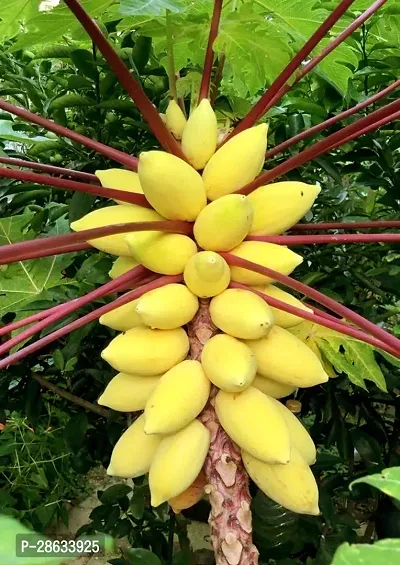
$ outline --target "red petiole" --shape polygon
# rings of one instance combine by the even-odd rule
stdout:
[[[100,184],[98,178],[93,174],[82,171],[79,171],[51,165],[28,161],[27,160],[7,157],[0,157],[0,163],[16,167],[29,168],[27,169],[37,170],[51,174],[55,174],[77,179],[82,181],[96,184]]]
[[[155,280],[127,293],[110,303],[99,308],[42,338],[30,345],[21,349],[17,352],[0,361],[0,369],[4,369],[8,366],[45,347],[54,341],[89,323],[98,319],[103,315],[141,296],[145,293],[156,288],[172,283],[180,282],[182,278],[181,274],[174,276],[165,276],[159,277]]]
[[[377,110],[321,140],[270,170],[265,172],[248,184],[235,192],[247,195],[257,188],[266,184],[278,177],[316,158],[332,149],[340,146],[349,141],[378,128],[398,118],[400,113],[400,100],[397,100]]]
[[[266,152],[266,159],[270,158],[303,140],[315,135],[338,122],[347,118],[361,111],[370,105],[375,103],[392,92],[400,86],[400,79],[399,79],[381,91],[353,107],[336,115],[296,135]]]
[[[121,151],[108,146],[88,137],[79,134],[72,130],[20,107],[14,105],[0,98],[0,109],[17,116],[28,122],[38,125],[58,135],[72,140],[124,165],[133,171],[137,171],[138,159]]]
[[[136,222],[99,227],[68,234],[43,238],[6,245],[0,246],[0,264],[6,264],[29,259],[57,253],[58,252],[64,253],[88,248],[87,241],[110,235],[140,231],[154,231],[178,233],[191,235],[192,231],[192,224],[178,220],[161,220],[163,221],[145,222]]]
[[[99,185],[91,184],[68,179],[55,177],[47,175],[24,171],[6,168],[0,168],[0,177],[45,185],[65,190],[88,193],[97,196],[113,199],[132,204],[144,207],[151,208],[151,206],[143,194],[141,194],[103,187]]]
[[[130,284],[146,275],[147,271],[144,267],[138,266],[117,278],[97,288],[86,295],[63,304],[49,310],[47,315],[37,323],[10,339],[0,346],[0,355],[2,355],[23,341],[46,328],[55,322],[88,304],[109,294],[127,289]]]
[[[121,84],[134,102],[162,146],[168,151],[174,154],[184,160],[186,159],[179,145],[165,125],[155,107],[147,96],[139,83],[131,74],[128,68],[108,41],[96,23],[87,13],[78,0],[64,0],[65,3],[81,24],[117,76]]]
[[[306,223],[295,224],[289,231],[312,231],[335,230],[346,229],[393,228],[400,228],[400,220],[376,220],[374,221],[339,222],[328,222]]]
[[[400,242],[400,234],[384,233],[380,234],[370,233],[365,234],[345,234],[301,235],[284,235],[266,236],[250,235],[246,237],[246,240],[260,241],[284,245],[300,245],[323,244],[337,244],[360,243],[395,243]]]
[[[260,99],[232,132],[225,138],[224,142],[244,130],[252,126],[277,100],[277,96],[286,83],[303,62],[353,3],[356,0],[341,0],[338,6],[331,12],[327,18],[284,69]]]
[[[218,33],[219,24],[221,16],[223,0],[215,0],[211,22],[207,47],[199,93],[199,103],[203,98],[208,98],[210,89],[211,77],[212,70],[214,59],[213,45]]]
[[[382,349],[400,358],[400,352],[392,348],[381,341],[339,320],[329,318],[315,313],[311,313],[269,296],[266,294],[255,289],[239,283],[231,282],[229,286],[232,288],[238,288],[251,291],[259,296],[271,306],[323,326],[354,338],[373,346]]]
[[[305,295],[346,319],[350,321],[376,338],[391,347],[400,357],[400,340],[389,333],[333,299],[307,285],[296,280],[289,276],[280,273],[269,268],[236,256],[230,253],[220,252],[220,255],[226,260],[229,265],[238,267],[259,273],[281,283],[286,286],[299,292]]]

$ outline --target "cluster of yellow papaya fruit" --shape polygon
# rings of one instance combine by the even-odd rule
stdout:
[[[98,238],[90,242],[95,248],[118,256],[109,275],[114,278],[139,264],[156,273],[167,275],[182,275],[182,281],[151,290],[137,299],[102,316],[100,323],[120,332],[102,353],[102,357],[118,372],[99,399],[100,404],[122,412],[144,411],[124,433],[115,446],[108,471],[112,475],[131,478],[148,473],[152,504],[171,503],[195,482],[201,472],[210,445],[210,433],[198,418],[209,399],[212,384],[219,389],[215,397],[215,409],[222,427],[242,451],[243,462],[250,476],[267,495],[290,510],[311,514],[318,514],[318,491],[310,466],[315,460],[315,447],[303,424],[278,400],[291,394],[299,387],[308,387],[328,381],[328,377],[318,356],[289,330],[303,321],[299,317],[270,307],[253,289],[302,309],[309,309],[293,296],[273,285],[269,277],[238,267],[230,267],[219,252],[226,252],[289,275],[303,259],[285,246],[245,239],[249,234],[276,235],[288,229],[307,213],[321,189],[317,186],[298,182],[280,182],[258,188],[248,196],[234,193],[259,175],[263,165],[267,138],[267,125],[262,124],[243,131],[217,149],[217,120],[208,100],[202,100],[187,121],[176,102],[170,102],[165,118],[168,128],[179,141],[188,162],[161,151],[148,151],[140,155],[138,173],[115,169],[96,172],[102,186],[144,194],[153,209],[121,203],[94,211],[72,224],[72,229],[79,230],[128,222],[163,220],[181,220],[193,223],[193,236],[155,231],[134,232]],[[190,345],[185,327],[195,318],[200,299],[210,299],[209,314],[219,332],[206,342],[199,361],[187,359]],[[231,281],[248,285],[249,289],[229,288]]]

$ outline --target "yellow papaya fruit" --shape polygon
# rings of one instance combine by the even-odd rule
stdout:
[[[114,338],[101,354],[102,358],[118,371],[131,374],[148,375],[152,376],[163,374],[185,358],[189,350],[189,341],[186,332],[181,328],[170,330],[156,330],[143,326],[138,326]]]
[[[133,423],[120,437],[113,450],[109,466],[107,470],[107,475],[125,478],[134,478],[145,474],[149,471],[150,465],[154,455],[162,440],[162,436],[153,435],[149,436],[144,433],[144,416],[142,415],[133,422]]]
[[[214,296],[224,291],[228,286],[230,282],[230,268],[224,259],[216,253],[211,251],[204,251],[195,254],[188,260],[184,270],[184,282],[192,293],[201,298],[205,298]]]
[[[207,204],[204,185],[201,176],[186,162],[171,154],[161,151],[149,151],[140,154],[138,170],[141,185],[146,198],[158,213],[171,220],[177,220],[194,221],[200,212]]]
[[[248,197],[252,204],[254,209],[254,219],[250,231],[252,235],[277,235],[287,230],[299,221],[311,208],[321,189],[317,186],[295,181],[289,181],[270,184],[260,187],[252,192]]]
[[[126,242],[131,253],[135,260],[150,270],[154,272],[166,275],[175,275],[183,273],[186,265],[190,258],[197,253],[197,247],[194,241],[190,237],[180,234],[144,231],[131,233],[126,236]]]
[[[137,261],[131,257],[127,257],[121,256],[116,259],[113,263],[112,269],[108,273],[111,279],[114,279],[120,276],[126,272],[134,268],[139,265]]]
[[[206,374],[210,381],[222,390],[229,392],[238,392],[246,389],[251,383],[257,371],[257,363],[251,351],[245,344],[233,337],[225,334],[217,334],[207,341],[204,346],[201,356],[201,363]]]
[[[263,299],[254,293],[250,291],[239,289],[228,289],[211,299],[209,310],[211,319],[216,326],[225,333],[240,339],[258,339],[267,335],[272,327],[274,320],[271,309]]]
[[[203,179],[208,199],[212,201],[225,195],[234,192],[243,187],[254,179],[260,172],[264,163],[267,141],[267,136],[268,126],[265,124],[261,124],[243,131],[229,140],[211,157],[206,166],[203,173]]]
[[[306,306],[299,300],[287,292],[274,285],[262,285],[254,288],[265,294],[280,301],[305,311],[312,313],[312,310]],[[295,315],[271,306],[275,324],[283,328],[287,328],[295,326],[303,322],[303,319]]]
[[[143,191],[140,182],[138,173],[122,169],[115,169],[98,170],[94,172],[103,187],[120,190],[133,193],[143,194]],[[116,200],[116,202],[122,205],[127,205],[127,203]]]
[[[289,463],[291,445],[289,431],[286,423],[281,414],[269,397],[251,386],[244,391],[239,393],[230,393],[223,391],[219,391],[215,399],[215,407],[218,418],[223,428],[233,441],[242,449],[263,461],[271,463]]]
[[[185,126],[187,122],[186,118],[182,110],[175,100],[171,99],[168,104],[166,111],[165,118],[165,122],[169,130],[176,139],[179,140],[181,139]]]
[[[184,128],[182,135],[182,149],[190,164],[197,170],[203,169],[215,151],[217,144],[217,120],[214,112],[208,99],[203,99],[191,114]]]
[[[286,465],[278,464],[270,464],[259,460],[249,453],[242,452],[242,457],[244,465],[250,477],[263,492],[270,498],[290,511],[301,514],[319,515],[318,500],[318,487],[312,472],[307,464],[296,449],[292,446],[290,462]]]
[[[206,376],[200,362],[193,360],[185,360],[173,367],[162,376],[147,402],[145,408],[145,433],[152,434],[172,434],[185,427],[196,418],[204,407],[208,399],[210,391],[210,382]]]
[[[134,205],[119,205],[102,208],[91,212],[80,219],[71,223],[71,230],[78,232],[83,230],[112,225],[134,222],[159,221],[165,219],[153,210]],[[125,239],[127,234],[121,233],[89,240],[90,245],[100,250],[113,255],[131,257],[131,253]]]
[[[210,434],[206,427],[199,420],[194,420],[186,427],[174,434],[163,438],[152,460],[149,473],[149,482],[152,506],[156,507],[170,499],[177,496],[186,490],[194,481],[199,474],[201,470],[208,452],[210,441]]]
[[[273,398],[269,398],[280,412],[286,423],[289,431],[292,446],[294,446],[308,465],[314,464],[316,460],[316,448],[314,443],[307,430],[296,416],[283,404]]]
[[[147,401],[156,387],[160,380],[160,376],[143,376],[124,373],[118,373],[108,384],[106,388],[98,400],[98,405],[106,406],[116,411],[125,412],[133,412],[144,409]]]
[[[258,365],[258,372],[262,375],[278,382],[302,388],[309,387],[326,382],[328,377],[316,355],[301,341],[289,332],[278,326],[274,326],[266,337],[258,340],[249,340],[245,342],[252,351],[256,357]]]
[[[228,251],[240,244],[247,235],[252,222],[253,214],[252,206],[246,196],[235,194],[231,194],[222,197],[207,205],[199,214],[194,225],[194,236],[199,246],[204,250],[219,251]]]
[[[192,484],[184,491],[179,495],[168,500],[168,502],[172,509],[176,514],[181,512],[182,510],[187,509],[191,507],[201,500],[204,494],[204,490],[207,483],[207,479],[203,469],[198,476]]]
[[[285,246],[270,243],[255,241],[244,241],[230,252],[236,256],[269,268],[286,275],[290,274],[296,267],[302,263],[303,259],[301,256],[295,253]],[[231,266],[231,277],[233,281],[250,285],[259,285],[264,283],[272,282],[270,277],[242,268]]]
[[[295,391],[297,387],[277,382],[262,376],[257,373],[251,385],[256,388],[268,396],[274,398],[278,399],[286,397],[290,395]]]
[[[135,312],[140,322],[150,327],[164,330],[177,328],[186,325],[192,320],[198,309],[199,305],[198,299],[185,285],[172,283],[148,292],[136,301]]]
[[[137,314],[135,309],[139,299],[136,299],[109,312],[101,316],[99,320],[100,324],[104,325],[113,329],[124,332],[143,323]]]

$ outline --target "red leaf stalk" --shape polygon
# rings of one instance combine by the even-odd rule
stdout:
[[[51,174],[55,174],[77,179],[87,182],[91,182],[95,184],[100,184],[98,178],[93,174],[81,171],[71,169],[33,162],[22,159],[4,157],[0,157],[0,163],[12,166],[37,170]]]
[[[388,1],[386,0],[376,0],[370,7],[357,18],[342,32],[322,50],[320,54],[312,58],[307,64],[303,66],[297,74],[292,84],[285,84],[271,101],[267,105],[264,110],[264,114],[289,91],[305,76],[313,69],[329,54],[344,41],[369,18],[383,5]]]
[[[349,142],[359,137],[377,129],[387,124],[400,118],[400,109],[395,112],[382,118],[378,121],[374,123],[368,125],[362,129],[358,130],[343,138],[337,141],[328,147],[323,150],[323,154],[324,153],[328,152]]]
[[[123,233],[139,231],[159,231],[186,234],[190,235],[192,232],[192,224],[178,220],[171,221],[167,220],[143,222],[134,222],[122,224],[118,224],[89,229],[57,236],[54,236],[0,246],[0,264],[7,264],[33,258],[31,254],[36,253],[35,257],[41,257],[44,253],[57,254],[59,248],[64,253],[77,250],[74,246],[101,237]],[[90,246],[85,245],[81,248],[85,249]]]
[[[400,242],[400,234],[383,233],[381,234],[368,233],[366,234],[345,234],[301,235],[287,235],[265,236],[250,235],[246,237],[246,240],[260,241],[284,245],[300,245],[323,244],[336,244],[361,243],[393,243]]]
[[[51,308],[26,317],[15,322],[6,325],[0,328],[0,337],[4,335],[10,334],[14,331],[30,324],[44,319],[53,314],[64,306],[64,304],[60,304]]]
[[[97,309],[52,333],[42,338],[36,342],[1,360],[0,363],[0,370],[8,366],[43,348],[58,339],[87,324],[98,319],[104,314],[140,297],[145,293],[149,291],[171,283],[179,282],[183,279],[180,274],[175,276],[163,276],[123,295],[112,302]]]
[[[114,199],[144,207],[151,208],[151,206],[143,194],[138,194],[120,190],[103,187],[99,185],[92,184],[61,178],[55,177],[48,175],[6,168],[0,168],[0,177],[41,184],[65,190],[69,190],[77,192],[82,192],[107,198]]]
[[[91,244],[85,243],[75,243],[65,246],[61,246],[57,248],[37,248],[30,251],[27,251],[18,258],[15,258],[12,256],[8,258],[4,258],[0,264],[9,264],[23,260],[25,261],[35,259],[58,255],[83,251],[92,248]],[[1,246],[0,249],[2,248],[7,246]]]
[[[205,58],[199,94],[199,102],[205,98],[208,98],[209,94],[211,80],[211,76],[214,59],[213,45],[218,33],[219,25],[221,16],[223,0],[215,0],[211,22],[208,41]]]
[[[400,86],[400,79],[399,79],[381,91],[353,107],[336,115],[300,133],[285,141],[266,152],[266,159],[270,158],[303,140],[315,135],[338,122],[347,118],[359,112],[368,106],[380,100],[396,89]]]
[[[257,188],[294,169],[339,146],[368,132],[376,129],[398,118],[400,111],[400,100],[397,100],[384,107],[377,110],[321,140],[270,170],[262,174],[247,185],[235,192],[242,194],[249,194]]]
[[[325,327],[336,331],[378,348],[382,349],[400,358],[400,352],[390,347],[386,343],[374,338],[367,334],[339,320],[332,317],[322,316],[315,312],[311,313],[291,305],[269,296],[251,287],[239,283],[231,282],[229,287],[249,290],[258,295],[271,306],[279,309]]]
[[[143,266],[138,266],[92,291],[84,296],[67,302],[53,309],[51,313],[47,310],[47,316],[37,323],[4,343],[0,347],[0,355],[2,355],[26,339],[48,327],[53,323],[92,302],[109,294],[125,289],[135,281],[141,278],[147,274],[147,270]]]
[[[218,57],[218,63],[215,74],[214,80],[211,89],[210,102],[213,107],[218,96],[219,90],[223,75],[223,71],[226,59],[225,53],[221,52]]]
[[[123,152],[108,146],[90,138],[77,133],[74,131],[22,108],[0,99],[0,109],[8,112],[21,118],[26,121],[40,126],[61,136],[72,140],[124,165],[133,171],[137,171],[138,159]]]
[[[269,104],[274,102],[274,99],[285,84],[317,45],[325,36],[351,5],[356,0],[341,0],[338,6],[331,12],[327,18],[279,75],[265,93],[256,104],[236,127],[227,137],[224,141],[226,141],[235,135],[252,126],[266,111],[270,107]]]
[[[252,541],[252,520],[250,508],[251,499],[248,486],[248,477],[242,462],[240,450],[231,440],[219,423],[214,407],[214,399],[217,389],[213,387],[209,401],[199,418],[210,432],[211,440],[209,451],[204,465],[204,469],[208,483],[204,490],[209,496],[211,507],[209,522],[211,529],[211,539],[215,555],[216,565],[257,565],[258,559],[258,552]],[[217,333],[216,327],[212,324],[209,313],[209,300],[200,300],[200,307],[194,319],[189,325],[188,332],[191,348],[190,354],[192,359],[200,360],[203,347],[207,340]]]
[[[397,355],[400,355],[400,340],[389,333],[333,299],[307,285],[296,280],[289,276],[280,273],[267,267],[262,266],[258,264],[235,256],[230,253],[221,252],[220,255],[226,260],[229,265],[243,268],[261,274],[279,282],[286,286],[299,292],[308,297],[344,318],[352,322],[360,328],[363,329],[379,340],[385,343],[395,350]]]
[[[400,228],[400,220],[377,220],[375,221],[345,222],[331,222],[309,223],[301,223],[293,226],[290,231],[312,231],[335,230],[344,229],[383,228]]]
[[[76,17],[106,60],[124,88],[134,102],[162,146],[168,151],[186,161],[186,159],[180,147],[163,122],[159,114],[137,80],[131,74],[128,68],[108,41],[94,20],[87,13],[78,0],[64,0],[65,3]]]

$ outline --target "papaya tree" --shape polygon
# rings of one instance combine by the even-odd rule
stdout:
[[[386,101],[400,84],[398,80],[352,107],[301,132],[267,151],[268,113],[296,85],[337,50],[385,4],[385,0],[377,0],[354,18],[347,16],[355,0],[339,1],[303,43],[296,37],[296,51],[242,118],[227,126],[218,121],[213,105],[218,97],[225,67],[235,63],[228,50],[221,50],[224,18],[230,16],[221,0],[213,3],[206,48],[196,96],[181,96],[174,60],[174,36],[170,10],[179,4],[166,6],[165,23],[170,98],[165,114],[159,112],[102,29],[78,0],[64,0],[141,114],[155,138],[151,147],[135,156],[2,99],[0,109],[90,149],[118,163],[120,168],[97,170],[95,174],[1,156],[0,177],[105,198],[108,203],[71,223],[72,233],[12,243],[0,247],[0,264],[34,269],[35,260],[95,249],[115,257],[110,280],[84,296],[13,321],[0,329],[0,336],[11,336],[0,345],[0,366],[3,370],[95,320],[119,333],[100,354],[117,373],[99,399],[99,404],[121,412],[140,412],[115,446],[107,471],[110,475],[132,479],[147,474],[154,508],[168,502],[176,512],[189,507],[206,493],[211,505],[211,537],[217,565],[256,563],[259,555],[253,542],[249,477],[272,500],[298,514],[319,515],[318,487],[310,467],[316,460],[315,444],[294,414],[297,405],[278,401],[298,390],[324,383],[342,371],[360,387],[366,384],[347,357],[338,355],[344,335],[352,344],[354,355],[367,356],[373,366],[375,350],[396,365],[400,356],[399,338],[331,297],[290,276],[304,259],[290,247],[366,243],[397,243],[400,235],[388,231],[360,233],[362,229],[399,227],[399,221],[306,224],[298,222],[308,213],[323,189],[317,177],[310,183],[280,179],[300,167],[399,119],[400,100]],[[118,298],[46,334],[46,329],[97,299],[117,293]],[[296,152],[293,146],[354,115],[355,120]],[[271,168],[268,160],[291,148],[291,154]],[[277,286],[275,282],[308,298],[307,304]],[[376,371],[372,379],[385,391],[384,376]],[[309,337],[319,335],[319,348]],[[327,233],[302,235],[301,231]],[[26,342],[43,331],[38,340]],[[351,233],[328,233],[345,229]]]

